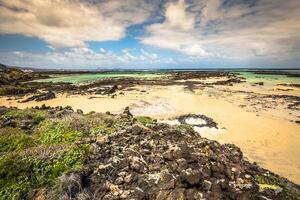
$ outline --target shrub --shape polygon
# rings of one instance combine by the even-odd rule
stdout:
[[[15,128],[4,128],[0,129],[0,152],[7,152],[24,149],[35,145],[34,139],[29,135],[25,134],[24,132],[19,129]]]
[[[187,124],[179,124],[181,125],[177,125],[176,128],[179,130],[193,131],[193,127],[191,125]]]
[[[139,116],[135,117],[135,118],[138,123],[140,123],[144,125],[148,125],[153,123],[153,121],[151,117],[145,116]]]
[[[0,89],[0,96],[9,95],[20,95],[25,94],[27,93],[36,91],[37,90],[27,85],[22,84],[20,85],[2,85]]]
[[[90,125],[90,134],[94,136],[100,134],[110,134],[116,131],[122,122],[122,120],[120,119],[118,119],[114,116],[109,115],[105,114],[101,114],[97,113],[99,114],[90,114],[85,117]]]
[[[44,121],[41,125],[38,132],[37,141],[40,144],[50,144],[69,143],[78,140],[84,136],[85,135],[81,132],[74,130],[70,129],[67,125],[62,122],[58,122]]]
[[[61,176],[64,173],[80,169],[84,163],[85,158],[91,151],[91,147],[87,145],[82,145],[78,146],[72,146],[62,151],[57,152],[46,160],[40,158],[36,155],[27,156],[21,153],[14,153],[10,154],[0,157],[0,199],[17,199],[32,198],[37,189],[41,187],[47,187],[55,184],[57,177]]]
[[[46,111],[42,111],[34,109],[21,109],[23,110],[17,109],[12,109],[3,114],[1,118],[6,118],[8,117],[20,120],[26,119],[30,119],[32,120],[34,124],[38,124],[46,118],[47,114],[47,112]]]

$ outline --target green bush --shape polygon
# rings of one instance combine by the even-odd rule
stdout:
[[[148,125],[153,123],[153,121],[151,117],[145,116],[139,116],[135,117],[135,118],[138,123],[140,123],[144,125]]]
[[[101,134],[111,134],[116,131],[121,124],[122,123],[122,119],[117,119],[113,116],[104,114],[100,114],[92,115],[94,114],[90,114],[86,116],[87,123],[89,123],[90,127],[90,134],[94,136]]]
[[[108,134],[108,135],[113,133],[115,131],[114,128],[110,128],[105,126],[106,125],[101,124],[103,125],[99,125],[96,127],[91,128],[91,130],[90,134],[94,136],[101,134]]]
[[[176,128],[179,130],[186,130],[190,131],[194,129],[193,128],[191,125],[187,124],[179,124],[181,125],[177,125]]]
[[[34,139],[29,135],[25,134],[24,132],[19,129],[15,128],[4,128],[0,129],[0,152],[7,152],[24,149],[35,145]]]
[[[30,87],[30,86],[23,84],[19,85],[2,85],[0,89],[0,96],[8,95],[23,94],[28,93],[26,92],[32,91],[35,89]]]
[[[38,124],[46,118],[47,114],[47,112],[46,111],[42,111],[34,109],[12,109],[14,110],[10,110],[2,115],[2,118],[4,118],[8,117],[21,120],[25,119],[29,119],[33,121],[34,124]]]
[[[33,155],[27,156],[23,154],[10,154],[0,157],[0,199],[17,199],[32,198],[37,189],[44,187],[50,186],[55,184],[57,177],[61,176],[64,173],[80,169],[84,163],[85,157],[91,153],[91,147],[88,145],[82,145],[78,146],[71,146],[68,148],[51,155],[48,159],[39,158],[38,155]]]
[[[37,139],[36,139],[39,144],[52,144],[69,143],[78,140],[84,136],[85,135],[81,132],[74,130],[70,129],[67,125],[62,122],[56,122],[44,121],[41,125],[39,129]]]

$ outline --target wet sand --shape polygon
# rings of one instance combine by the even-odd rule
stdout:
[[[220,126],[225,129],[221,134],[206,134],[205,136],[223,143],[233,143],[240,147],[249,160],[257,162],[258,164],[287,178],[299,184],[300,180],[300,125],[290,121],[297,116],[297,111],[291,114],[286,110],[278,106],[275,111],[271,109],[253,112],[239,106],[241,102],[250,106],[251,102],[245,101],[241,93],[231,93],[221,92],[224,90],[237,91],[241,89],[254,92],[261,92],[270,93],[270,91],[266,90],[262,87],[249,87],[242,84],[234,87],[225,87],[221,86],[216,88],[196,89],[194,93],[186,90],[180,86],[139,86],[131,91],[125,91],[123,95],[119,95],[114,98],[98,96],[75,96],[59,95],[56,99],[40,102],[17,103],[16,99],[8,101],[6,97],[0,98],[0,105],[11,106],[15,106],[22,108],[45,104],[51,106],[65,106],[69,105],[76,109],[81,109],[86,113],[91,111],[104,112],[109,111],[115,113],[121,112],[125,107],[129,105],[133,114],[138,115],[146,115],[162,120],[188,113],[203,114],[214,119]],[[296,90],[291,93],[300,96],[300,92]],[[278,91],[274,90],[272,93],[282,94],[282,91]]]

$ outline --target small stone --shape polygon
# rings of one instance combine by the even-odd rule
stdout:
[[[199,183],[200,181],[201,175],[201,171],[199,170],[193,170],[189,168],[189,169],[183,171],[183,174],[182,172],[181,177],[191,185],[195,185]]]
[[[126,183],[130,183],[132,180],[132,175],[131,174],[127,174],[129,175],[125,176],[124,181]]]
[[[245,174],[245,178],[248,179],[252,178],[251,177],[249,174]]]
[[[83,115],[83,111],[81,109],[77,109],[76,112],[77,113],[81,115]]]
[[[203,198],[203,194],[199,191],[198,191],[195,189],[188,189],[186,193],[186,198],[190,200],[198,200]]]
[[[186,199],[184,194],[185,190],[184,188],[175,188],[169,195],[167,199],[168,200],[184,200]]]
[[[128,106],[124,109],[123,114],[127,114],[125,115],[130,116],[132,117],[133,116],[130,112],[130,110]]]
[[[212,183],[210,181],[206,180],[204,180],[202,184],[202,186],[205,191],[209,191],[211,189],[212,185]]]
[[[140,200],[144,199],[145,195],[145,193],[141,188],[137,187],[133,189],[133,190],[130,194],[130,199]]]
[[[160,178],[159,185],[160,190],[166,190],[173,189],[175,187],[176,179],[172,174],[166,172],[162,174]]]

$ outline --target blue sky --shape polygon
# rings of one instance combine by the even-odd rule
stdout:
[[[82,1],[84,0],[64,1],[40,0],[25,1],[19,0],[0,0],[0,63],[25,67],[44,68],[87,69],[99,69],[124,68],[129,69],[162,68],[238,68],[242,67],[253,68],[265,67],[274,68],[300,68],[300,24],[300,1],[296,0],[228,0],[172,0],[168,1],[160,0],[112,0],[108,1],[96,0]]]

